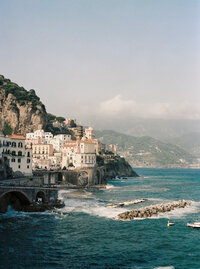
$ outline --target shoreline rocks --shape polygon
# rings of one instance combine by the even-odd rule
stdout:
[[[29,205],[23,206],[23,208],[19,211],[30,212],[45,212],[47,210],[54,210],[56,208],[62,208],[66,205],[60,200],[58,200],[54,202],[42,203],[41,204],[33,203]]]
[[[133,210],[118,214],[118,220],[129,221],[127,220],[132,220],[135,218],[141,218],[156,217],[158,213],[164,213],[169,212],[177,208],[183,208],[187,206],[191,205],[191,201],[184,200],[181,200],[177,201],[152,205],[146,207]]]

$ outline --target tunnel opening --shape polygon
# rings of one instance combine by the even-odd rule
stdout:
[[[23,210],[23,207],[31,204],[31,202],[27,195],[24,193],[20,191],[9,191],[0,196],[0,213],[6,213],[9,205],[13,210],[19,211]]]
[[[36,197],[35,201],[39,203],[45,203],[46,201],[45,193],[43,191],[39,191],[36,196]]]

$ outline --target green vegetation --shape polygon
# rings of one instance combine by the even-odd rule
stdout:
[[[98,155],[97,154],[96,161],[98,166],[103,166],[104,164],[104,158],[102,156]]]
[[[70,127],[75,128],[73,127],[77,127],[76,122],[75,124],[74,120],[71,120]]]
[[[96,131],[96,138],[99,138],[103,143],[110,144],[116,144],[117,146],[118,153],[126,158],[133,166],[154,167],[184,167],[193,162],[195,157],[183,149],[175,145],[168,143],[161,142],[161,141],[148,136],[144,137],[136,137],[127,135],[109,130],[105,131]]]
[[[9,123],[6,121],[4,124],[3,130],[3,134],[6,135],[11,135],[13,131]]]
[[[45,130],[45,131],[50,132],[54,135],[61,134],[70,134],[75,141],[75,137],[73,132],[66,127],[64,123],[65,119],[64,117],[58,117],[50,113],[47,113],[47,124]]]
[[[40,100],[40,98],[36,95],[35,90],[31,89],[28,91],[24,89],[25,88],[19,86],[15,83],[12,82],[8,79],[1,77],[0,78],[0,88],[5,90],[5,92],[6,98],[9,94],[13,94],[16,98],[17,102],[22,106],[26,104],[26,102],[31,102],[33,111],[36,111],[38,105],[42,107],[45,111],[45,107]]]
[[[56,117],[56,120],[61,123],[65,121],[65,118],[63,117]]]

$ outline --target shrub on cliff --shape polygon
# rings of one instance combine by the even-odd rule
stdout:
[[[15,83],[12,82],[8,79],[6,79],[2,77],[0,77],[0,87],[5,90],[5,93],[6,97],[10,94],[14,95],[16,99],[17,102],[22,106],[26,104],[26,102],[32,102],[32,106],[33,110],[37,110],[37,106],[39,105],[43,107],[44,110],[45,108],[40,99],[36,94],[35,91],[36,90],[30,89],[30,91],[25,90],[23,87],[21,87]]]
[[[3,134],[6,135],[11,135],[13,131],[9,123],[6,121],[4,124],[3,130]]]

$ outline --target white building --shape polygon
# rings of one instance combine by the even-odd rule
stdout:
[[[62,153],[60,152],[56,153],[54,153],[53,156],[51,156],[49,157],[50,161],[50,168],[59,168],[57,169],[61,168],[62,157]]]
[[[9,165],[12,169],[14,173],[20,173],[24,175],[32,175],[32,151],[31,149],[27,149],[25,145],[25,137],[18,135],[9,135],[5,137],[1,137],[1,141],[3,141],[3,149],[1,149],[1,155],[8,160]]]
[[[89,127],[85,129],[85,137],[90,140],[95,138],[94,131],[95,130],[91,127]]]
[[[63,147],[65,145],[66,141],[70,141],[71,139],[71,135],[67,134],[58,134],[60,135],[56,135],[53,137],[54,138],[50,140],[50,144],[52,144],[55,151],[60,152],[62,146]]]
[[[116,144],[110,144],[108,147],[108,149],[109,151],[114,153],[114,155],[117,155],[117,148]]]
[[[96,148],[95,144],[90,140],[81,141],[83,140],[79,141],[68,141],[64,147],[63,148],[62,153],[63,151],[62,162],[62,168],[64,167],[68,168],[72,167],[76,168],[91,167],[95,167],[96,165]]]
[[[49,143],[52,138],[53,140],[53,134],[50,132],[46,132],[43,130],[37,130],[31,133],[27,133],[26,135],[26,139],[29,140],[36,139],[40,138],[42,143],[47,143],[47,144]]]

